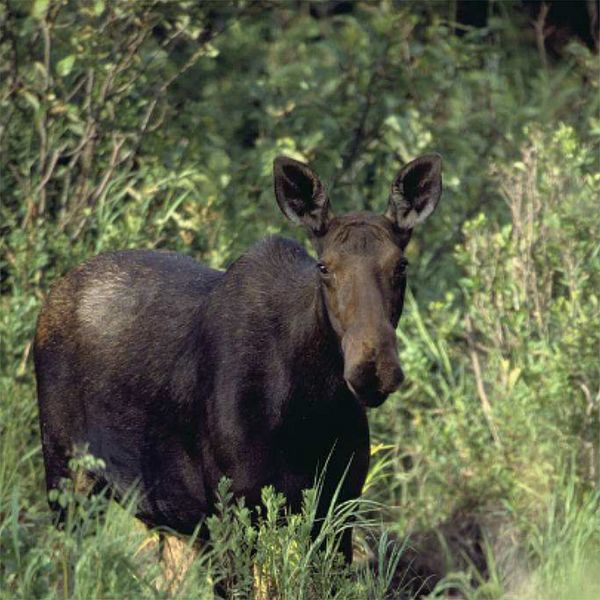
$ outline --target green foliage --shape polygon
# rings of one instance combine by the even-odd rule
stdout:
[[[453,3],[358,2],[349,13],[314,17],[308,3],[233,2],[167,2],[10,0],[0,6],[0,380],[0,596],[5,597],[210,597],[218,580],[235,597],[247,597],[258,571],[266,587],[286,598],[383,598],[389,585],[398,586],[402,552],[382,530],[405,536],[416,529],[434,528],[461,511],[476,513],[482,520],[500,514],[515,564],[504,561],[497,530],[487,528],[490,580],[474,592],[475,568],[455,573],[439,585],[436,595],[454,585],[467,596],[496,597],[507,591],[518,597],[569,597],[575,589],[594,597],[593,556],[600,552],[599,479],[600,232],[598,154],[600,138],[598,56],[573,42],[553,65],[545,66],[528,38],[516,3],[501,2],[486,27],[454,35]],[[310,537],[315,492],[309,492],[301,515],[286,515],[281,497],[267,488],[258,527],[250,527],[250,511],[222,486],[220,512],[208,522],[216,545],[201,553],[176,591],[165,587],[152,545],[157,534],[136,527],[128,512],[100,498],[88,500],[66,486],[56,494],[71,516],[63,532],[54,529],[46,505],[30,354],[36,315],[50,283],[74,265],[103,250],[131,247],[171,248],[223,268],[257,238],[278,231],[303,239],[277,212],[272,192],[271,164],[279,152],[310,161],[330,188],[334,210],[382,210],[398,164],[429,150],[444,156],[444,197],[436,214],[414,236],[409,249],[411,290],[397,336],[408,383],[381,408],[370,413],[373,436],[372,463],[366,493],[373,502],[347,506],[329,517],[324,531],[338,534],[348,510],[360,521],[358,546],[373,536],[379,570],[344,568],[335,552],[335,534],[313,543]]]
[[[532,527],[537,531],[531,562],[553,577],[570,572],[557,562],[568,557],[567,565],[583,565],[565,545],[578,544],[578,557],[583,555],[579,541],[559,542],[555,537],[557,497],[567,485],[569,530],[580,516],[587,524],[566,535],[583,536],[597,551],[600,528],[598,490],[600,422],[598,418],[599,386],[598,358],[600,323],[600,249],[595,232],[600,231],[600,215],[595,207],[600,193],[600,178],[594,170],[595,154],[581,143],[572,128],[561,124],[554,132],[530,127],[519,160],[491,166],[491,174],[510,209],[511,220],[499,223],[482,212],[464,225],[464,243],[455,247],[460,293],[447,293],[445,299],[420,308],[411,296],[400,329],[401,359],[412,380],[398,395],[398,403],[387,403],[372,421],[376,439],[391,444],[387,458],[389,477],[379,476],[378,496],[387,495],[386,503],[399,506],[397,522],[401,532],[416,521],[424,527],[452,516],[457,508],[469,510],[502,506],[511,513],[515,532],[523,528],[528,540]],[[563,472],[572,463],[568,484]],[[413,465],[405,468],[406,457]]]
[[[401,323],[402,359],[413,381],[400,395],[402,405],[410,410],[418,444],[410,454],[441,465],[451,456],[457,459],[450,481],[447,463],[441,474],[447,493],[456,498],[456,486],[465,487],[464,494],[480,497],[482,487],[490,494],[504,489],[514,469],[533,473],[548,485],[560,475],[561,461],[579,447],[580,476],[592,485],[598,472],[598,458],[594,449],[598,436],[597,403],[591,390],[598,390],[597,362],[599,319],[600,248],[593,233],[600,229],[600,217],[594,208],[600,191],[600,177],[587,169],[593,168],[594,154],[580,145],[572,129],[561,125],[556,132],[529,131],[529,142],[523,147],[521,160],[493,168],[493,175],[509,206],[512,221],[499,224],[482,213],[464,225],[465,243],[455,248],[456,263],[461,267],[460,295],[449,292],[443,301],[435,301],[423,310],[409,297],[409,312]],[[560,165],[566,155],[572,157],[568,173]],[[434,514],[440,508],[436,505],[430,506]],[[440,446],[433,454],[433,443]]]

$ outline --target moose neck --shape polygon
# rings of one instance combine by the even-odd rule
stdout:
[[[315,262],[298,243],[274,236],[254,246],[230,268],[213,296],[207,319],[210,328],[226,334],[229,358],[236,357],[235,369],[240,369],[246,379],[258,377],[267,379],[274,394],[273,401],[281,396],[294,412],[314,402],[324,403],[338,394],[341,387],[346,387],[343,378],[343,362],[340,346],[327,316]]]
[[[330,410],[334,401],[342,394],[348,391],[343,378],[343,358],[340,345],[328,317],[320,281],[314,261],[312,259],[304,276],[286,281],[286,295],[290,302],[284,304],[287,326],[280,329],[279,345],[289,379],[289,393],[282,408],[284,413],[294,414],[302,418]]]
[[[309,303],[298,310],[295,318],[298,335],[292,335],[291,341],[295,349],[295,359],[298,364],[307,370],[307,378],[321,390],[324,382],[333,386],[337,384],[345,386],[343,379],[343,359],[341,347],[328,316],[320,278],[315,274],[306,285],[307,294],[311,299]]]

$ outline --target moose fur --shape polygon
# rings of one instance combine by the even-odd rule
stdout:
[[[366,407],[380,404],[403,380],[393,334],[401,312],[406,281],[403,251],[413,226],[434,210],[441,192],[440,159],[429,155],[406,165],[392,186],[387,216],[365,213],[334,217],[323,184],[308,166],[283,156],[275,162],[275,194],[284,214],[307,229],[320,258],[316,261],[296,242],[273,236],[253,246],[224,272],[206,268],[190,258],[171,252],[136,250],[104,253],[77,267],[56,283],[39,317],[34,348],[42,439],[48,490],[59,487],[62,479],[72,477],[68,460],[83,450],[103,460],[104,466],[86,473],[91,493],[107,487],[118,500],[134,485],[141,492],[137,516],[150,526],[164,526],[189,534],[214,508],[216,485],[224,475],[231,479],[233,492],[251,505],[259,505],[261,488],[269,484],[284,493],[292,510],[299,510],[303,491],[312,486],[320,472],[324,472],[319,513],[326,511],[341,480],[339,501],[359,497],[369,465],[369,436]],[[350,529],[346,530],[340,547],[348,561],[352,557]]]

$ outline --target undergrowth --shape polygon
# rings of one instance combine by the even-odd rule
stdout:
[[[599,597],[600,547],[600,215],[598,55],[574,42],[555,60],[537,54],[516,3],[496,3],[486,26],[455,33],[451,3],[352,3],[349,13],[320,17],[287,4],[247,2],[202,3],[15,1],[0,8],[0,195],[0,598],[212,598],[215,592],[243,599],[258,591],[285,599],[443,597],[588,600]],[[258,526],[250,527],[251,510],[221,486],[219,512],[208,521],[214,543],[203,545],[184,575],[169,579],[159,563],[159,532],[147,530],[134,520],[135,493],[121,507],[103,497],[79,498],[68,486],[56,493],[70,514],[63,530],[56,529],[46,503],[31,355],[36,315],[52,282],[81,261],[101,251],[135,247],[170,248],[221,269],[266,232],[293,235],[277,214],[270,181],[273,156],[282,152],[311,162],[325,177],[335,211],[383,210],[391,180],[400,163],[430,150],[443,154],[444,194],[438,210],[408,246],[410,289],[397,335],[406,384],[369,416],[372,435],[371,466],[363,498],[328,515],[319,541],[310,539],[316,491],[307,491],[301,515],[289,515],[278,492],[266,488]],[[334,544],[349,515],[355,519],[355,565],[344,566]]]

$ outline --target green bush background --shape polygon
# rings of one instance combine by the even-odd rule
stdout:
[[[375,534],[384,552],[389,531],[401,538],[466,514],[501,522],[486,541],[491,575],[475,590],[473,573],[452,572],[436,589],[439,596],[452,584],[471,597],[598,597],[600,560],[600,364],[600,178],[598,156],[600,137],[598,57],[576,41],[566,46],[558,60],[540,53],[517,2],[495,2],[486,28],[455,30],[455,2],[361,2],[347,14],[327,15],[317,3],[228,2],[12,1],[0,6],[1,279],[0,464],[0,594],[7,598],[102,597],[211,597],[214,581],[238,573],[230,592],[241,599],[252,593],[251,547],[282,598],[383,597],[391,576],[343,568],[332,551],[316,562],[307,531],[311,506],[281,529],[273,523],[280,498],[266,489],[266,518],[258,533],[247,527],[247,509],[232,504],[213,525],[219,548],[200,557],[179,587],[161,588],[159,567],[140,550],[151,534],[136,527],[128,513],[111,506],[108,520],[99,519],[94,501],[80,505],[85,525],[54,531],[45,499],[31,355],[36,315],[51,282],[77,263],[103,250],[136,247],[176,249],[221,269],[263,235],[276,232],[303,239],[278,213],[272,191],[272,159],[281,152],[310,162],[327,184],[335,211],[383,210],[392,177],[400,164],[424,152],[438,151],[444,158],[444,196],[437,212],[415,235],[409,248],[410,290],[398,333],[407,384],[370,416],[374,457],[365,496],[371,503],[348,508],[367,517],[359,530],[358,544]],[[331,515],[331,529],[341,526],[339,515]],[[386,559],[391,574],[396,555]]]

